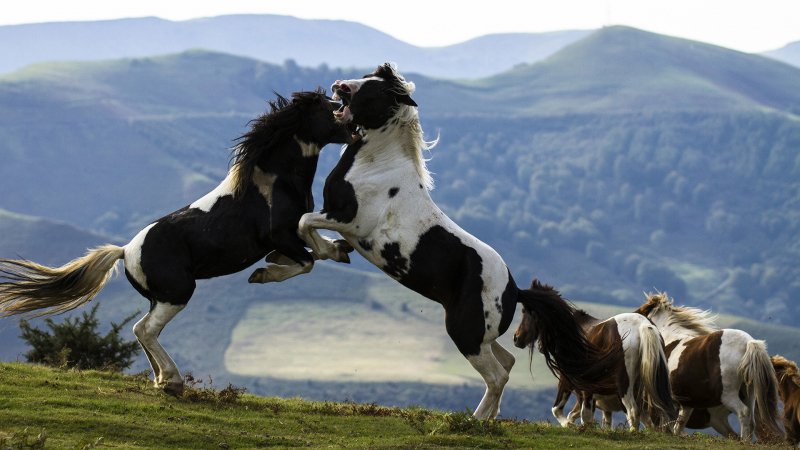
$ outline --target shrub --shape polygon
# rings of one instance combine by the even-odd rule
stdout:
[[[139,313],[134,313],[118,324],[112,322],[111,329],[104,337],[97,332],[98,321],[95,316],[99,304],[95,304],[88,313],[83,312],[81,317],[68,317],[60,324],[48,318],[44,321],[50,331],[45,331],[32,327],[27,320],[20,321],[21,337],[33,348],[25,355],[28,362],[41,363],[52,366],[85,369],[95,369],[121,371],[129,367],[141,349],[136,341],[124,341],[119,331]]]

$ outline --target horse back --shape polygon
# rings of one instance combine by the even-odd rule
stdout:
[[[271,249],[269,238],[270,215],[268,206],[262,197],[253,188],[236,200],[231,196],[220,196],[208,211],[191,207],[182,208],[159,219],[148,231],[141,244],[141,266],[145,274],[150,277],[167,267],[188,272],[195,279],[211,278],[241,271],[265,256]]]

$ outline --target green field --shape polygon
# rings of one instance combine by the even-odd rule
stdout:
[[[509,420],[481,422],[464,413],[446,413],[416,408],[387,408],[372,404],[311,402],[300,399],[263,398],[240,393],[235,389],[214,390],[207,386],[197,385],[177,400],[154,389],[144,376],[128,376],[95,371],[62,370],[18,363],[1,363],[0,368],[0,449],[35,448],[197,449],[204,448],[294,448],[298,447],[329,448],[603,448],[679,448],[694,449],[717,448],[750,448],[754,446],[700,435],[675,437],[651,432],[602,431],[593,429],[563,429],[548,424]],[[755,445],[759,448],[787,448],[783,445]]]

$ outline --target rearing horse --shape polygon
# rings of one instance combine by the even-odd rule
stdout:
[[[158,219],[143,229],[126,246],[107,245],[91,250],[85,255],[57,268],[46,267],[27,260],[0,259],[0,317],[28,313],[38,316],[68,311],[90,301],[106,284],[119,259],[124,259],[125,274],[135,289],[150,301],[150,311],[134,325],[133,330],[153,369],[155,384],[171,394],[180,394],[183,389],[183,380],[175,363],[157,340],[165,325],[186,306],[195,289],[195,280],[216,277],[242,271],[275,250],[292,262],[266,274],[261,268],[251,275],[251,281],[277,281],[311,270],[314,261],[296,231],[299,218],[314,208],[311,189],[320,150],[328,143],[347,143],[350,139],[350,132],[333,118],[336,105],[320,91],[292,94],[292,101],[280,96],[270,104],[272,111],[252,121],[250,130],[240,138],[233,155],[233,163],[225,179],[211,192],[187,206]],[[347,248],[330,242],[338,260],[347,261]]]
[[[321,212],[303,215],[298,231],[314,253],[323,259],[335,253],[335,248],[312,231],[320,227],[336,231],[365,258],[403,285],[441,304],[446,312],[445,327],[456,346],[485,381],[486,391],[474,414],[478,419],[493,418],[498,414],[502,394],[515,358],[495,340],[509,328],[518,302],[543,320],[540,335],[547,365],[577,385],[590,387],[611,367],[607,358],[587,342],[586,337],[572,315],[572,308],[561,298],[535,284],[529,289],[518,289],[505,262],[495,250],[461,228],[441,211],[428,194],[433,184],[421,152],[430,146],[424,140],[414,100],[410,96],[414,88],[387,63],[362,79],[338,81],[333,84],[334,98],[342,99],[343,107],[336,113],[340,121],[354,128],[360,138],[347,146],[324,186],[324,205]]]

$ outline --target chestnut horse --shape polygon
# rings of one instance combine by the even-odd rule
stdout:
[[[775,369],[778,381],[778,390],[784,406],[784,410],[783,421],[788,440],[795,446],[800,446],[800,373],[797,364],[779,355],[775,355],[770,358]]]
[[[607,388],[595,391],[577,390],[565,379],[560,379],[555,403],[552,409],[554,416],[563,427],[574,423],[579,413],[584,424],[593,423],[595,403],[603,412],[603,427],[611,428],[612,411],[625,410],[630,431],[638,430],[643,405],[649,405],[649,414],[661,413],[662,419],[673,420],[676,410],[670,391],[666,357],[663,342],[655,326],[639,314],[625,313],[603,320],[594,317],[582,310],[575,310],[575,316],[578,322],[587,333],[590,341],[598,347],[619,349],[616,369],[608,374]],[[530,313],[523,309],[523,316],[514,336],[514,344],[521,349],[528,345],[533,350],[538,331]],[[564,416],[563,411],[573,389],[578,400],[568,417]]]
[[[674,306],[672,301],[665,293],[647,295],[647,301],[635,311],[651,320],[658,328],[666,343],[672,392],[680,407],[678,418],[673,428],[674,434],[680,434],[695,408],[715,408],[721,406],[736,413],[741,426],[740,437],[747,442],[751,441],[757,423],[761,439],[784,435],[778,423],[777,406],[778,402],[777,381],[764,341],[756,340],[742,330],[732,329],[717,329],[708,312],[685,306]]]

